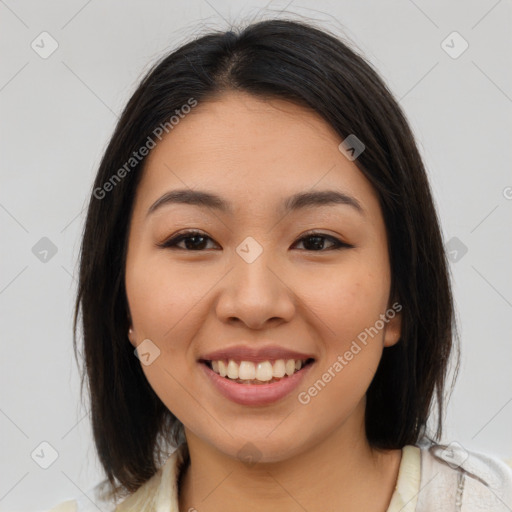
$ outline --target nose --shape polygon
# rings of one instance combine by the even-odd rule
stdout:
[[[271,257],[268,250],[264,250],[256,260],[248,262],[236,253],[233,258],[233,266],[231,270],[221,282],[219,288],[219,294],[216,306],[216,314],[221,321],[231,323],[241,322],[251,329],[261,329],[272,323],[277,324],[290,321],[295,312],[297,298],[293,289],[293,283],[287,282],[285,273]]]

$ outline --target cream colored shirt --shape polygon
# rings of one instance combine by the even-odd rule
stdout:
[[[452,443],[448,446],[426,445],[410,445],[403,447],[397,482],[387,512],[480,512],[484,511],[501,512],[512,512],[512,460],[506,464],[500,460],[481,454],[466,452],[458,443]],[[180,512],[178,506],[178,477],[184,458],[185,445],[181,445],[176,451],[171,454],[162,468],[149,480],[134,493],[117,504],[100,498],[97,485],[92,492],[92,500],[85,497],[64,502],[48,512],[97,512],[98,508],[103,512]]]

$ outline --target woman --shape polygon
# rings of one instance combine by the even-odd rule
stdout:
[[[458,444],[438,445],[442,432],[443,406],[448,365],[454,344],[453,304],[441,233],[423,163],[401,109],[373,68],[339,39],[308,24],[282,20],[254,23],[240,32],[212,33],[189,42],[163,59],[146,76],[126,106],[101,163],[93,188],[83,239],[75,325],[81,312],[94,439],[107,479],[98,497],[102,510],[209,511],[310,510],[378,511],[507,510],[512,506],[512,471],[502,462],[482,454],[469,453]],[[437,422],[431,433],[426,422],[435,410]]]

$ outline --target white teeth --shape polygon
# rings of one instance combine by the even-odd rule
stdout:
[[[235,379],[239,378],[239,367],[235,361],[231,360],[228,362],[227,371],[227,377],[231,379]]]
[[[285,373],[286,373],[285,366],[285,361],[282,359],[278,359],[280,360],[276,360],[273,366],[273,377],[280,378],[284,377]]]
[[[270,381],[274,378],[282,379],[285,375],[290,376],[303,367],[306,360],[282,359],[277,360],[272,364],[269,360],[256,363],[249,361],[241,361],[240,364],[231,359],[227,363],[223,360],[211,361],[211,366],[213,371],[222,377],[226,377],[233,380],[239,379],[248,381],[257,380],[264,382]]]
[[[226,365],[225,365],[224,361],[220,360],[219,362],[218,360],[218,372],[222,377],[226,377],[227,373]],[[212,369],[213,367],[213,362],[212,364]],[[214,369],[213,369],[214,371],[216,370]]]
[[[238,378],[245,380],[250,380],[256,378],[257,372],[256,368],[253,362],[247,361],[242,361],[239,367],[238,374]]]
[[[286,361],[285,368],[286,373],[288,376],[292,375],[295,371],[295,361],[292,359],[290,359]]]
[[[272,365],[269,361],[259,362],[256,369],[256,379],[262,381],[270,381],[273,377],[273,370]],[[244,377],[240,377],[241,379]]]

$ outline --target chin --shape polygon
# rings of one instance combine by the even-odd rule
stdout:
[[[267,431],[263,434],[251,436],[247,433],[221,441],[211,442],[215,448],[231,458],[240,460],[249,466],[253,466],[258,463],[277,463],[288,460],[301,454],[306,448],[308,444],[307,439],[303,439],[291,434],[278,435],[277,432],[267,435]],[[273,431],[270,428],[268,432]]]

